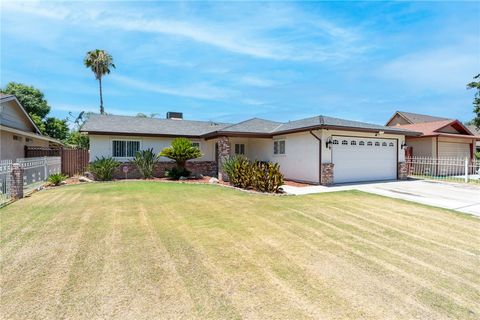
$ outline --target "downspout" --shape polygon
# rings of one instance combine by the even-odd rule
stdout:
[[[321,186],[322,180],[322,144],[322,140],[310,130],[310,134],[319,141],[319,183]]]

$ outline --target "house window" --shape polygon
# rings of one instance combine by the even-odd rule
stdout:
[[[33,142],[33,139],[31,138],[26,138],[26,142],[28,143]]]
[[[380,146],[380,143],[379,142],[375,142],[375,146]]]
[[[111,143],[113,143],[112,152],[113,157],[133,157],[140,149],[140,142],[138,141],[116,140],[115,140]]]
[[[334,139],[336,140],[333,140],[333,144],[336,145],[338,145],[339,144],[338,140]]]
[[[274,141],[274,154],[277,155],[281,155],[285,154],[285,140],[276,140],[278,141]]]
[[[20,141],[22,141],[22,137],[17,135],[13,135],[13,140],[18,141],[22,142]]]
[[[352,145],[356,145],[356,141],[353,141],[352,139],[351,144]]]
[[[235,144],[235,154],[238,155],[244,155],[245,153],[245,144]]]
[[[372,142],[370,141],[368,141],[367,144],[367,146],[372,146]]]
[[[388,143],[384,142],[383,141],[382,146],[387,146],[387,144]]]
[[[393,141],[392,143],[391,141],[389,144],[390,147],[393,147],[394,145]]]
[[[348,141],[347,140],[343,140],[342,143],[342,145],[348,145]]]
[[[192,146],[198,148],[200,151],[200,143],[198,142],[192,142]]]
[[[359,144],[360,146],[364,146],[365,142],[364,144],[364,141],[360,141]]]

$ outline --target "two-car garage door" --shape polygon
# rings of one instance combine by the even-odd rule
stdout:
[[[334,183],[340,183],[366,181],[397,179],[397,140],[389,139],[363,138],[354,137],[332,136],[332,161],[334,165]]]

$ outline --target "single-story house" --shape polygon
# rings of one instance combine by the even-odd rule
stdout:
[[[45,147],[58,146],[62,144],[57,140],[44,135],[40,131],[26,111],[14,95],[10,95],[0,94],[0,160],[14,160],[25,157],[25,146]]]
[[[183,120],[181,113],[168,113],[166,119],[144,118],[128,116],[102,115],[91,116],[82,127],[81,132],[87,133],[90,138],[90,162],[99,157],[111,157],[126,163],[132,158],[136,151],[151,148],[157,153],[169,145],[174,137],[187,137],[198,145],[203,155],[201,158],[189,162],[190,170],[210,175],[218,174],[220,178],[224,177],[222,170],[223,161],[230,155],[241,154],[253,160],[278,162],[286,179],[315,184],[325,184],[405,178],[404,149],[406,137],[417,136],[419,133],[406,129],[359,122],[324,116],[317,116],[285,123],[255,118],[234,124],[205,121],[197,121]],[[168,163],[168,159],[162,159],[162,163]]]
[[[411,148],[410,153],[414,156],[438,158],[473,158],[476,142],[480,138],[473,133],[464,125],[458,120],[431,116],[407,112],[398,111],[387,121],[386,126],[393,128],[416,131],[422,134],[419,136],[406,136],[407,147]]]
[[[468,125],[467,127],[470,131],[471,132],[477,136],[476,147],[476,152],[480,152],[480,129],[478,128],[474,125]]]

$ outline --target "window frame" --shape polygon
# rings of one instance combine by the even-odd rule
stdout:
[[[235,155],[245,155],[246,153],[246,148],[245,143],[235,143],[234,146],[234,150],[233,150]],[[238,146],[238,151],[240,151],[241,152],[237,152],[237,148]],[[242,149],[243,147],[243,151]]]
[[[128,160],[134,158],[134,155],[130,156],[128,156],[128,142],[138,142],[138,151],[142,150],[142,140],[140,139],[136,139],[116,138],[112,138],[111,141],[111,154],[112,158],[119,160]],[[115,156],[114,151],[115,153],[114,144],[115,141],[122,142],[126,143],[125,144],[125,156]]]
[[[285,156],[286,154],[286,139],[275,139],[273,145],[273,155],[276,156]],[[283,154],[281,151],[281,146],[283,142]]]

